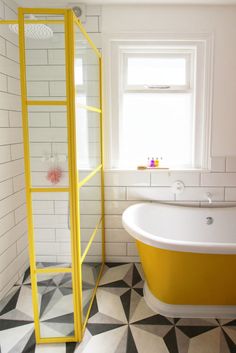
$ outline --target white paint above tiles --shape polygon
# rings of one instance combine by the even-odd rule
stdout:
[[[84,4],[91,5],[114,4],[122,4],[147,5],[151,4],[158,5],[170,5],[179,4],[184,5],[188,4],[195,5],[232,5],[236,4],[236,0],[83,0],[82,3]],[[31,0],[30,6],[34,8],[35,7],[60,7],[67,6],[72,3],[74,4],[78,3],[79,4],[82,2],[79,0],[70,1],[66,0],[61,0],[59,5],[57,0],[44,1],[40,0]],[[28,7],[28,0],[15,0],[18,5]]]

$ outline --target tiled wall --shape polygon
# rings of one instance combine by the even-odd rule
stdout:
[[[122,213],[128,206],[141,201],[152,201],[174,203],[206,207],[225,206],[236,205],[236,158],[231,157],[227,158],[220,157],[218,158],[212,158],[212,172],[188,171],[105,171],[105,184],[106,227],[107,257],[108,261],[138,261],[135,243],[123,228],[121,218]],[[172,191],[171,186],[176,180],[181,180],[185,186],[184,192],[176,196]],[[212,197],[212,203],[210,206],[207,200],[206,193],[211,193]]]
[[[18,37],[9,31],[8,26],[1,26],[0,29],[0,299],[11,287],[17,280],[24,271],[28,264],[27,233],[24,182],[24,169],[21,119],[21,102],[20,95],[19,66]],[[16,19],[16,5],[10,0],[0,1],[0,19]]]

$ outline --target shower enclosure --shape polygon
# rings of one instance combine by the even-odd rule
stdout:
[[[104,239],[104,206],[102,132],[101,65],[102,56],[71,9],[39,9],[19,8],[18,19],[1,21],[1,31],[6,32],[15,46],[19,46],[20,79],[21,85],[21,101],[23,128],[27,211],[30,266],[35,333],[37,343],[64,342],[81,341],[105,260]]]

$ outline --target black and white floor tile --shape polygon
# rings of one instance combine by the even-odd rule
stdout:
[[[0,353],[108,353],[236,353],[236,318],[231,320],[203,319],[173,319],[156,314],[146,305],[143,296],[143,276],[141,264],[116,264],[108,263],[105,268],[91,312],[84,338],[80,344],[71,343],[65,344],[35,345],[33,318],[31,299],[31,289],[28,270],[21,281],[16,285],[0,303]],[[45,278],[41,278],[39,282],[40,314],[43,328],[46,333],[50,332],[56,335],[66,334],[70,336],[73,332],[73,315],[71,307],[71,279],[67,274]]]

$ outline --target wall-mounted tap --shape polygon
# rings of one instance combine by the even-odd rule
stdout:
[[[207,201],[208,199],[209,204],[212,204],[212,199],[213,195],[209,192],[207,192],[206,195]]]

